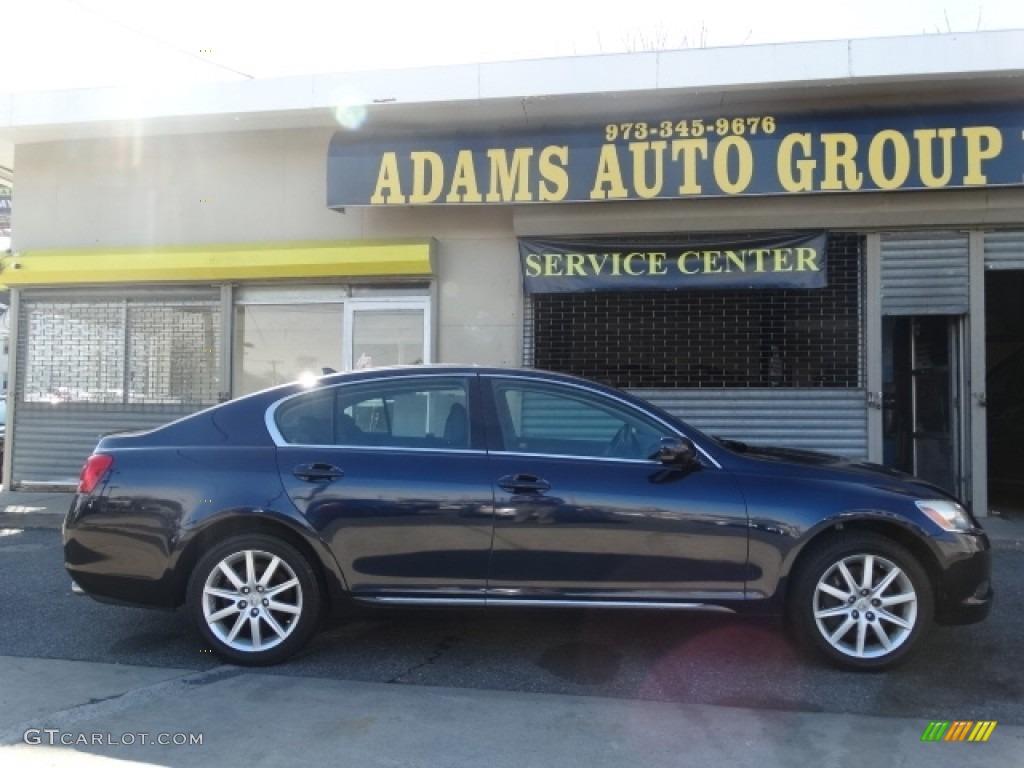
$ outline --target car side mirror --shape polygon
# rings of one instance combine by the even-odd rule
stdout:
[[[697,450],[695,444],[687,437],[662,437],[655,456],[656,460],[665,465],[680,467],[685,467],[697,464]]]

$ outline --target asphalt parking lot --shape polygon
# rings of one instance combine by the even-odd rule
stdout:
[[[271,674],[369,682],[445,686],[469,689],[540,692],[801,711],[885,715],[987,719],[1024,724],[1024,669],[1011,661],[1024,634],[1024,552],[1001,548],[995,552],[995,581],[1000,592],[991,617],[980,625],[934,628],[921,653],[908,664],[887,674],[862,674],[838,671],[800,653],[778,622],[707,614],[593,611],[551,612],[537,610],[483,611],[369,611],[321,631],[293,661],[269,670]],[[184,614],[107,605],[70,593],[70,582],[63,571],[58,530],[27,530],[0,538],[0,586],[6,620],[0,624],[0,655],[35,657],[205,670],[221,664],[203,645]]]
[[[373,611],[323,629],[296,658],[280,666],[255,672],[222,664],[203,645],[183,614],[106,605],[71,593],[54,516],[14,528],[6,516],[0,538],[0,704],[7,713],[0,723],[0,752],[14,750],[15,766],[46,756],[50,765],[77,765],[87,755],[137,759],[160,754],[159,765],[266,764],[293,738],[313,742],[310,755],[358,757],[369,764],[454,765],[555,764],[585,756],[594,766],[623,764],[677,765],[678,750],[686,748],[705,762],[723,759],[734,765],[790,765],[808,750],[820,750],[821,764],[843,765],[856,756],[883,755],[907,765],[953,765],[965,755],[920,744],[921,732],[934,720],[996,721],[992,743],[972,746],[971,764],[1004,765],[1024,748],[1024,669],[1013,662],[1024,630],[1024,547],[1005,537],[993,555],[998,599],[988,621],[971,627],[935,627],[919,655],[902,668],[876,675],[835,671],[798,651],[778,622],[716,615],[593,611]],[[168,717],[177,729],[204,729],[214,746],[137,752],[124,746],[48,751],[18,742],[25,729],[54,723],[69,730],[156,727]],[[249,699],[265,701],[291,735],[279,744],[270,733],[257,736],[232,708]],[[304,733],[317,724],[278,710],[311,698],[329,709],[335,741]],[[467,729],[498,729],[497,712],[513,719],[524,745],[517,761],[510,733],[448,749]],[[438,728],[421,743],[406,735],[418,720]],[[446,707],[463,721],[436,720],[435,707]],[[479,750],[488,745],[505,751],[485,761]],[[252,751],[231,748],[245,731]],[[677,722],[671,738],[654,725]],[[255,744],[278,744],[256,755]],[[607,738],[605,751],[592,747]]]

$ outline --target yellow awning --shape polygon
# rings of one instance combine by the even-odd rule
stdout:
[[[10,287],[85,284],[171,282],[199,282],[272,279],[281,278],[425,276],[432,275],[433,239],[380,241],[332,241],[230,244],[168,247],[35,250],[4,256],[0,261],[0,284]]]

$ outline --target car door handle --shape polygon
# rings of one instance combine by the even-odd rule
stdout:
[[[311,464],[299,465],[293,470],[293,474],[298,478],[310,482],[328,482],[340,478],[344,475],[344,471],[339,468],[329,464],[317,462]]]
[[[526,474],[518,474],[514,475],[506,475],[498,480],[498,486],[504,490],[514,493],[522,493],[526,492],[541,493],[551,489],[551,484],[547,481],[534,475]]]

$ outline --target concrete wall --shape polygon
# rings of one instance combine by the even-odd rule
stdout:
[[[358,224],[325,208],[324,167],[330,131],[303,131],[118,138],[20,145],[17,149],[18,176],[15,249],[22,251],[50,247],[133,246],[162,244],[359,237]]]
[[[99,139],[70,142],[26,144],[18,147],[17,251],[51,248],[76,248],[337,239],[435,238],[439,244],[436,265],[438,305],[434,307],[438,333],[437,361],[516,365],[520,362],[522,297],[511,209],[465,208],[332,211],[325,206],[326,151],[332,132],[329,128],[220,134]]]

